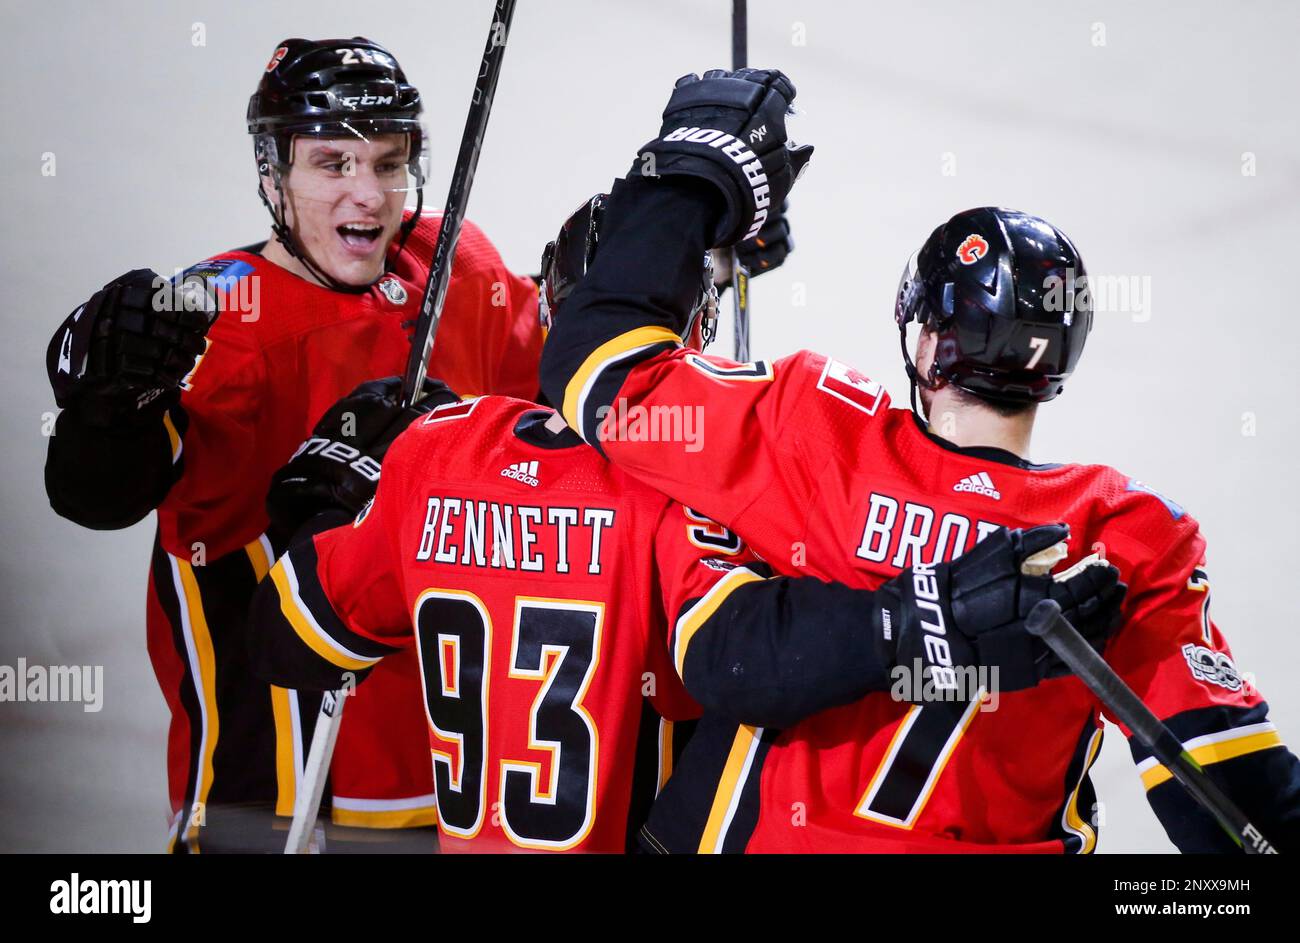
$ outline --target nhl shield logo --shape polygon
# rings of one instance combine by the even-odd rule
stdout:
[[[392,304],[400,306],[405,304],[408,298],[407,292],[403,285],[395,277],[388,277],[379,282],[378,287],[382,293]]]

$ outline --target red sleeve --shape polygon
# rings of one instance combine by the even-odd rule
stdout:
[[[1238,670],[1227,642],[1210,616],[1210,583],[1205,564],[1206,544],[1194,519],[1177,509],[1178,517],[1170,522],[1171,512],[1152,496],[1132,498],[1137,507],[1107,541],[1107,554],[1129,585],[1122,627],[1106,650],[1107,660],[1155,714],[1169,725],[1203,766],[1282,744],[1277,732],[1267,720],[1265,702],[1249,676]],[[1148,789],[1167,779],[1170,774],[1151,759],[1145,748],[1135,743],[1133,750]]]
[[[618,465],[670,497],[748,535],[760,553],[784,552],[805,534],[803,524],[830,452],[808,435],[799,414],[827,361],[807,351],[773,362],[742,363],[702,355],[677,345],[624,370],[621,358],[656,338],[623,336],[595,352],[570,383],[563,407],[567,421]]]
[[[389,452],[376,496],[351,524],[316,535],[313,541],[317,562],[315,570],[323,597],[346,629],[355,635],[391,646],[410,644],[413,639],[411,617],[406,604],[397,542],[402,510],[399,497],[398,476],[402,455]]]
[[[403,589],[396,527],[402,510],[400,469],[403,437],[398,438],[387,457],[376,496],[352,522],[296,539],[255,591],[249,613],[251,662],[258,676],[274,684],[311,690],[333,690],[363,676],[385,656],[414,641]]]
[[[445,301],[443,318],[436,337],[430,369],[431,376],[447,375],[444,364],[456,364],[458,376],[464,378],[457,392],[462,395],[500,394],[535,401],[539,390],[538,375],[542,336],[537,304],[537,289],[533,279],[510,272],[494,246],[477,226],[466,219],[458,243],[452,282]]]
[[[262,503],[265,492],[249,485],[263,477],[260,467],[265,427],[264,406],[268,387],[266,369],[252,329],[226,314],[217,319],[207,338],[207,347],[183,382],[180,407],[169,414],[168,431],[173,451],[173,461],[181,465],[181,474],[159,507],[160,537],[165,550],[189,556],[193,540],[203,540],[209,560],[218,558],[258,535],[266,524]]]
[[[1108,661],[1171,731],[1213,782],[1241,808],[1255,830],[1284,851],[1294,850],[1300,840],[1300,762],[1288,751],[1268,716],[1268,707],[1249,674],[1238,671],[1226,641],[1210,617],[1210,583],[1205,564],[1205,545],[1195,521],[1166,499],[1151,494],[1132,499],[1138,506],[1107,541],[1107,556],[1115,562],[1130,585],[1125,623],[1105,652]],[[1151,805],[1172,841],[1185,853],[1235,852],[1239,848],[1130,731],[1122,727]]]

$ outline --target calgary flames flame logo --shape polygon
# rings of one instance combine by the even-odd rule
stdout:
[[[265,68],[268,73],[274,70],[286,56],[288,50],[286,46],[280,46],[275,51],[272,57]]]
[[[957,256],[964,265],[971,265],[987,254],[989,247],[988,243],[981,235],[972,233],[965,238],[957,249]]]

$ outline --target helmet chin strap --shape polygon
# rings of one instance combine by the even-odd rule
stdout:
[[[932,359],[927,375],[923,378],[912,359],[907,347],[906,323],[900,325],[900,345],[910,386],[910,399],[912,411],[928,429],[929,421],[918,401],[918,386],[933,392],[945,386],[948,382],[942,376],[936,359]]]
[[[414,212],[400,227],[394,252],[386,255],[383,270],[374,280],[363,285],[352,285],[338,281],[320,267],[296,238],[286,220],[283,208],[286,204],[286,195],[279,171],[268,164],[266,172],[275,186],[279,208],[270,201],[261,182],[263,171],[259,168],[258,195],[273,219],[272,233],[290,255],[301,262],[320,283],[331,290],[347,293],[360,294],[367,292],[371,286],[391,272],[393,260],[399,256],[421,215],[423,203],[423,184],[417,187],[417,202]]]

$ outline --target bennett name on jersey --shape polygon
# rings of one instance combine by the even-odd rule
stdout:
[[[551,507],[447,496],[429,496],[415,560],[481,568],[569,574],[575,566],[593,576],[602,573],[602,532],[615,523],[616,509],[607,507]],[[538,546],[555,548],[549,559],[546,551]]]

